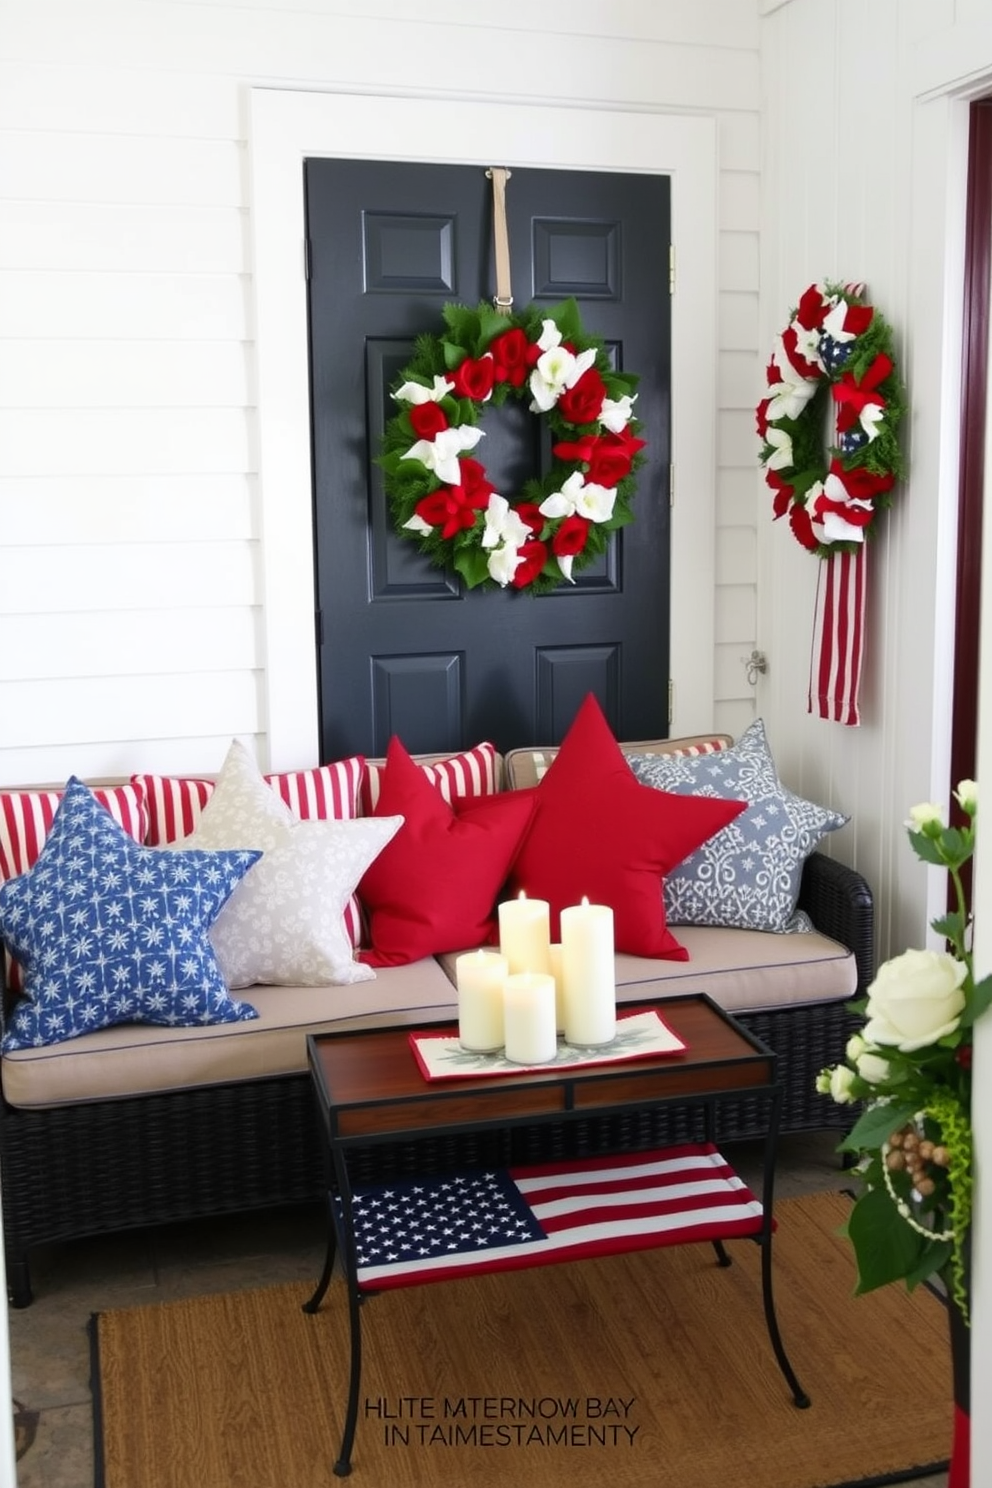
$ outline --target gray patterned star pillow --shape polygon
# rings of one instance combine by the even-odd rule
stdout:
[[[209,939],[209,928],[231,893],[261,854],[255,851],[166,853],[135,844],[81,781],[71,778],[35,866],[0,886],[0,932],[9,951],[23,964],[25,996],[16,1006],[3,1037],[3,1051],[53,1044],[117,1023],[136,1022],[181,1026],[243,1021],[257,1017],[254,1007],[230,997]]]
[[[803,864],[825,834],[843,826],[850,818],[810,802],[788,790],[779,781],[761,719],[750,724],[736,744],[726,750],[700,757],[626,754],[632,770],[641,782],[672,794],[714,796],[748,801],[748,809],[667,874],[664,884],[665,914],[670,923],[781,931],[810,928],[807,919],[795,917]]]

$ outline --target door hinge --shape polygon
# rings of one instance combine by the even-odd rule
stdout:
[[[303,264],[305,280],[309,282],[311,278],[312,268],[311,249],[311,245],[309,237],[305,237],[303,241]]]
[[[324,637],[323,614],[322,609],[315,610],[315,642],[318,649],[322,647],[324,643]]]
[[[675,503],[675,475],[674,464],[670,464],[669,471],[669,501],[670,507],[674,507]]]
[[[674,683],[671,677],[668,681],[668,723],[670,727],[674,719]]]
[[[669,291],[670,295],[674,295],[675,291],[675,277],[676,273],[675,266],[675,253],[674,244],[670,244],[669,251]]]

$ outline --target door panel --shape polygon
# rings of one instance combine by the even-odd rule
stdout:
[[[634,523],[613,536],[607,553],[568,584],[546,595],[465,589],[456,573],[433,568],[413,544],[395,535],[376,459],[382,427],[396,410],[389,395],[420,331],[440,329],[442,307],[451,300],[472,305],[494,293],[491,186],[483,168],[312,159],[305,171],[310,270],[311,371],[317,592],[321,613],[320,682],[323,758],[358,752],[382,755],[393,732],[415,751],[458,750],[490,737],[500,748],[559,741],[584,694],[594,691],[618,737],[645,738],[667,733],[670,353],[668,181],[654,176],[513,169],[507,190],[512,285],[516,307],[576,296],[587,329],[601,335],[616,366],[640,374],[637,413],[648,444],[638,478]],[[551,439],[543,422],[512,400],[484,415],[484,464],[497,489],[508,492],[549,467]]]

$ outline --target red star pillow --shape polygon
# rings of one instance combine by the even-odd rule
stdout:
[[[470,800],[452,808],[396,737],[389,744],[374,816],[403,815],[404,824],[361,879],[357,893],[367,912],[371,949],[360,953],[360,959],[375,967],[405,964],[431,955],[477,947],[495,939],[494,909],[536,805],[535,791],[512,792]]]
[[[560,909],[587,900],[613,907],[616,950],[645,957],[688,960],[688,953],[665,927],[662,876],[746,809],[747,802],[675,795],[643,786],[630,769],[595,698],[591,694],[584,700],[557,754],[536,791],[537,807],[532,825],[514,865],[509,890],[550,902],[552,940],[557,939]]]

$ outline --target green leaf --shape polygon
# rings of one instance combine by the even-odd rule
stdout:
[[[952,912],[931,921],[931,927],[938,935],[959,945],[963,942],[966,927],[963,916],[956,912]]]
[[[474,588],[489,578],[488,569],[488,555],[479,546],[466,546],[458,549],[453,556],[453,566],[462,577],[469,588]]]
[[[984,978],[973,987],[965,1013],[962,1015],[961,1024],[966,1027],[970,1026],[981,1016],[986,1012],[992,1003],[992,974]]]
[[[919,1284],[941,1270],[951,1259],[953,1252],[953,1244],[949,1241],[930,1241],[924,1243],[918,1266],[905,1277],[907,1289],[911,1291]]]
[[[863,1113],[838,1148],[840,1152],[857,1152],[879,1148],[893,1132],[901,1127],[915,1114],[916,1104],[890,1102],[886,1104],[875,1104]]]
[[[919,832],[911,832],[910,837],[913,848],[919,858],[923,861],[946,868],[946,860],[937,841]]]
[[[923,1263],[923,1248],[930,1244],[904,1221],[884,1188],[870,1189],[857,1200],[848,1219],[847,1234],[855,1252],[858,1274],[856,1293],[861,1294],[915,1274]]]

